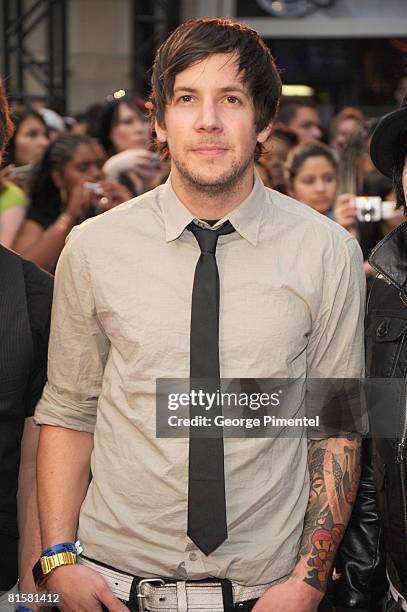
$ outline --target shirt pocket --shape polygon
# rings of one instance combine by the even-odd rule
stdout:
[[[270,439],[252,438],[245,438],[241,439],[229,439],[225,440],[225,475],[226,481],[231,490],[235,491],[241,488],[256,489],[270,483],[274,475],[272,470],[271,461],[272,444]]]
[[[405,377],[407,370],[407,318],[397,317],[385,312],[375,312],[368,318],[366,333],[366,367],[369,378]]]

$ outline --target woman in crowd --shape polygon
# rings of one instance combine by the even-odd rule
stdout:
[[[96,153],[91,141],[87,136],[75,135],[60,135],[49,145],[32,179],[31,192],[31,206],[13,248],[24,257],[33,261],[46,270],[53,271],[65,242],[65,238],[73,226],[92,214],[92,205],[97,203],[94,184],[103,178]],[[86,186],[87,181],[90,185]]]
[[[112,179],[125,186],[129,192],[131,197],[142,194],[150,188],[152,178],[160,168],[159,158],[151,151],[152,140],[149,120],[142,101],[125,96],[107,103],[99,119],[99,140],[109,157],[104,169],[105,174]]]
[[[11,246],[24,219],[28,200],[24,191],[33,165],[39,162],[48,143],[47,127],[41,116],[35,110],[25,109],[12,116],[14,127],[14,133],[8,145],[4,162],[5,167],[0,176],[0,243],[7,247]]]
[[[149,149],[151,145],[151,134],[147,114],[142,110],[143,106],[135,100],[126,96],[121,98],[113,100],[107,103],[99,119],[99,139],[108,156],[130,149]]]
[[[329,148],[321,143],[311,143],[309,144],[300,144],[289,152],[285,165],[285,174],[287,193],[294,198],[303,202],[315,210],[322,214],[330,216],[335,201],[337,186],[337,163],[334,155]]]
[[[12,165],[18,167],[37,164],[41,159],[44,152],[49,142],[47,125],[42,117],[37,111],[28,108],[12,114],[12,118],[15,128],[14,133],[8,145],[4,161],[4,165]]]

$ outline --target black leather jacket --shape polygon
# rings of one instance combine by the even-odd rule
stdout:
[[[336,560],[336,569],[332,586],[334,601],[338,609],[367,610],[379,610],[387,587],[385,565],[391,582],[407,600],[407,221],[385,237],[371,253],[369,261],[379,274],[372,286],[368,300],[366,323],[366,371],[372,385],[367,400],[372,438],[364,440],[362,479],[354,511]]]

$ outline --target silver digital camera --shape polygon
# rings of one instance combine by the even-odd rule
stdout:
[[[356,208],[356,213],[357,219],[361,222],[376,222],[391,219],[397,216],[399,213],[396,209],[396,202],[384,201],[378,196],[359,196],[354,199],[354,203]]]

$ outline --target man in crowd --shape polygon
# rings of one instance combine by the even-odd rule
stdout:
[[[277,121],[296,134],[300,143],[307,143],[320,140],[322,133],[318,111],[316,104],[312,99],[304,98],[292,98],[288,97],[282,99],[277,118]]]
[[[242,379],[360,377],[363,370],[362,323],[364,300],[364,277],[360,248],[346,231],[293,199],[265,188],[254,172],[254,163],[268,137],[279,100],[281,82],[270,51],[255,31],[228,19],[200,19],[182,24],[159,48],[152,74],[151,112],[161,156],[171,156],[171,175],[166,184],[74,229],[58,265],[50,347],[49,381],[35,416],[41,428],[38,468],[40,517],[45,554],[53,563],[35,564],[36,581],[61,594],[63,612],[95,612],[99,610],[199,611],[316,612],[323,596],[335,551],[348,521],[359,474],[359,439],[316,436],[308,441],[301,437],[242,439],[216,435],[205,439],[191,427],[189,438],[156,437],[156,378],[201,380],[204,388],[225,378]],[[83,553],[76,556],[74,542],[78,532]],[[286,408],[295,414],[300,407],[294,403]]]
[[[36,494],[36,457],[39,429],[33,422],[34,408],[41,395],[46,378],[47,348],[52,292],[52,278],[31,263],[21,259],[14,253],[0,245],[0,612],[10,612],[16,610],[18,603],[18,588],[22,594],[32,593],[35,589],[31,571],[33,561],[41,551]],[[0,81],[0,161],[13,129],[3,88]],[[18,543],[20,550],[20,563],[18,557]]]

